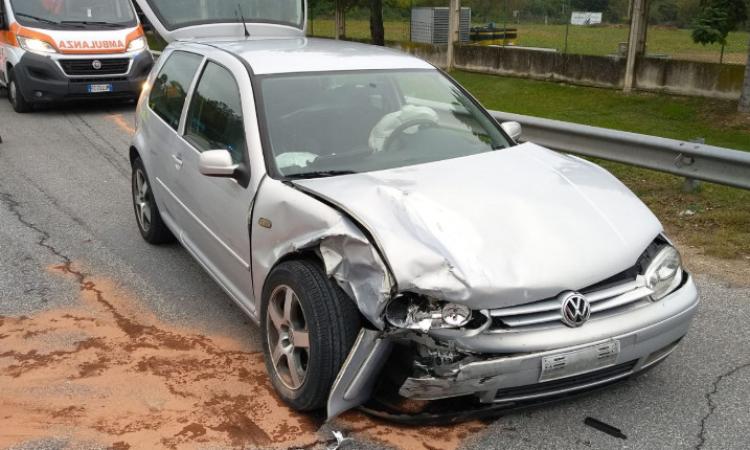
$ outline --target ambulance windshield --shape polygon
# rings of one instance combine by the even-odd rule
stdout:
[[[40,28],[62,28],[66,29],[87,28],[102,29],[134,27],[137,23],[135,12],[129,0],[11,0],[13,14],[17,22],[25,26]]]

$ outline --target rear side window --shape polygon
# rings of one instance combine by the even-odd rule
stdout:
[[[152,110],[169,124],[173,129],[177,130],[188,90],[203,57],[192,53],[176,51],[169,58],[160,71],[155,81],[149,97],[149,105]]]
[[[230,152],[235,163],[241,163],[246,147],[246,142],[241,105],[239,88],[234,78],[228,70],[214,63],[208,62],[191,101],[185,128],[185,138],[200,151],[225,149]]]

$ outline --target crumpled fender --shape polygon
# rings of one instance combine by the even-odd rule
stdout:
[[[250,221],[252,253],[252,273],[256,311],[260,311],[260,305],[264,283],[273,267],[286,256],[306,250],[315,250],[321,258],[327,272],[357,305],[363,316],[379,329],[384,329],[383,312],[394,289],[395,284],[388,268],[378,251],[358,226],[340,211],[278,180],[266,178],[259,188]]]

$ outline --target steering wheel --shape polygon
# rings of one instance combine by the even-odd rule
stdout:
[[[431,128],[436,126],[437,124],[434,120],[425,118],[415,118],[407,121],[397,127],[386,139],[382,147],[382,151],[385,152],[391,151],[391,148],[395,142],[406,130],[417,126],[420,127]]]

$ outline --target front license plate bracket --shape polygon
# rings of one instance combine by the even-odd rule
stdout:
[[[579,375],[614,365],[620,352],[620,342],[617,340],[611,340],[602,343],[567,352],[546,356],[542,358],[541,374],[539,380],[541,382],[554,380]]]

